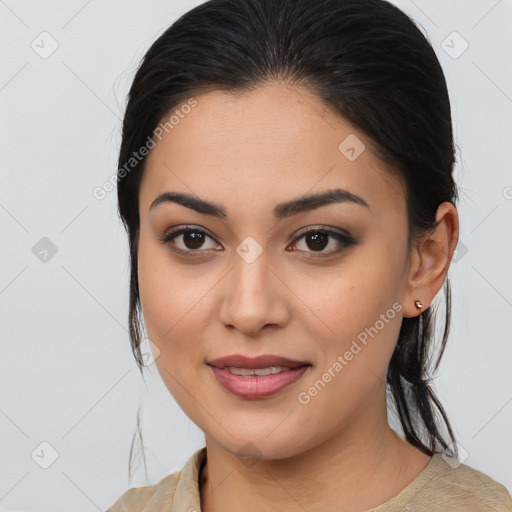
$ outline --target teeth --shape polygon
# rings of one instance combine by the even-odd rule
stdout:
[[[287,367],[278,367],[270,366],[270,367],[258,369],[248,369],[232,367],[224,368],[230,372],[237,375],[248,376],[265,376],[279,373],[284,371],[288,371],[291,369]]]

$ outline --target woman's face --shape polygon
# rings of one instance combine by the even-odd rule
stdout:
[[[140,295],[148,336],[160,352],[155,362],[166,386],[192,421],[228,452],[236,453],[248,443],[264,458],[281,458],[298,454],[352,429],[369,428],[384,418],[386,370],[399,333],[405,305],[417,298],[407,287],[408,270],[406,205],[402,185],[371,152],[369,139],[330,111],[306,89],[273,84],[240,96],[214,91],[197,97],[193,107],[183,109],[148,155],[140,190],[138,268]],[[216,370],[207,363],[233,353],[252,358],[263,355],[280,356],[309,366],[270,376],[235,376],[228,370]],[[219,206],[225,217],[166,200],[150,208],[155,198],[166,192],[180,193]],[[306,202],[307,208],[275,206],[340,188],[354,196],[327,204]],[[190,231],[162,241],[166,235],[185,227]],[[220,382],[234,382],[231,391]]]

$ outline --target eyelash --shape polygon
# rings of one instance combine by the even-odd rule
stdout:
[[[313,228],[300,233],[291,244],[295,244],[303,238],[310,234],[318,234],[330,236],[342,244],[342,247],[326,253],[311,251],[312,257],[315,258],[332,256],[333,254],[337,254],[349,247],[356,244],[356,242],[351,236],[327,229],[323,228]],[[170,250],[186,257],[197,257],[208,251],[194,250],[193,249],[185,250],[177,247],[171,243],[172,240],[182,234],[187,233],[200,233],[214,240],[208,233],[201,229],[189,227],[184,227],[167,234],[159,240],[163,243],[169,246]]]

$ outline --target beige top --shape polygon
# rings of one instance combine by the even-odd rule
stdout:
[[[448,512],[453,511],[462,512],[512,512],[512,499],[506,488],[483,473],[444,455],[436,453],[418,476],[396,496],[368,512]],[[190,457],[182,470],[162,478],[156,485],[129,489],[106,512],[201,512],[200,505],[199,475],[206,458],[206,447],[202,447]]]

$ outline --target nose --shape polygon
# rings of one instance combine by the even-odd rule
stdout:
[[[269,267],[267,260],[263,253],[256,260],[249,263],[239,256],[235,255],[233,267],[224,283],[222,302],[220,313],[220,320],[228,328],[235,329],[248,336],[258,336],[263,329],[273,329],[284,326],[289,318],[289,308],[286,301],[289,296],[289,292],[286,286],[278,276],[276,271]]]

